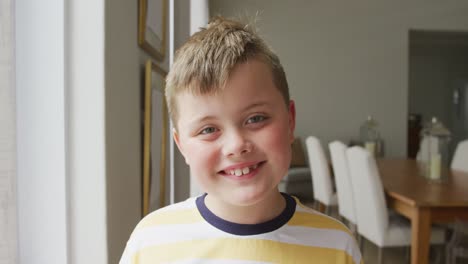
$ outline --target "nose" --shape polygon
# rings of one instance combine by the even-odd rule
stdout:
[[[233,131],[226,135],[226,138],[224,142],[223,151],[223,155],[233,157],[240,156],[244,155],[253,151],[253,145],[249,138],[243,133],[240,131]]]

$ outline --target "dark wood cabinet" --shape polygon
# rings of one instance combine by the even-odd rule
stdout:
[[[415,159],[418,151],[419,149],[420,139],[420,135],[422,127],[422,116],[419,114],[409,114],[408,117],[408,126],[407,139],[408,137],[407,144],[407,157],[413,159]]]

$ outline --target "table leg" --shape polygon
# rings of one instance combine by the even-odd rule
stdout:
[[[430,210],[426,208],[417,208],[417,209],[411,222],[412,227],[411,255],[411,264],[427,264],[429,257],[429,250],[431,231],[431,218]]]

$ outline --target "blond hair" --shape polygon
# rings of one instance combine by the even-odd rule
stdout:
[[[289,106],[289,91],[285,73],[278,57],[256,33],[252,26],[220,17],[215,17],[208,25],[208,26],[195,34],[176,52],[175,60],[166,80],[166,100],[171,118],[175,125],[176,125],[178,115],[176,101],[177,94],[187,91],[197,95],[214,94],[223,89],[231,74],[236,65],[244,63],[252,59],[259,59],[271,69],[274,83],[277,88],[283,96],[286,106]]]

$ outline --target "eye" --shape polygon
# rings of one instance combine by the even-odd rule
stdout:
[[[203,135],[215,133],[217,130],[216,128],[212,127],[206,127],[208,128],[203,128],[205,129],[201,130],[199,134]]]
[[[261,122],[267,119],[265,116],[261,115],[256,115],[254,116],[249,118],[246,123],[248,124],[257,123]]]

